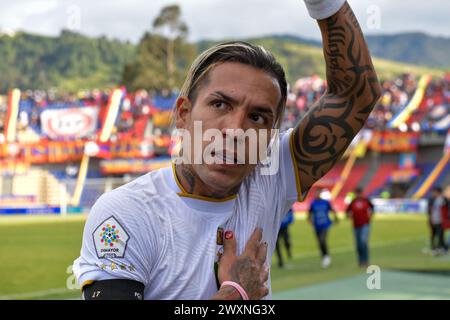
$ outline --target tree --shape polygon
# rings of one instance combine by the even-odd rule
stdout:
[[[109,40],[105,37],[97,38],[92,38],[66,30],[62,30],[60,35],[56,37],[43,36],[24,32],[17,32],[14,36],[0,35],[0,93],[4,94],[11,88],[18,87],[24,90],[29,89],[43,89],[56,88],[62,91],[76,92],[81,89],[88,89],[109,87],[117,85],[121,81],[124,64],[135,59],[135,46],[116,40]]]
[[[138,44],[136,59],[125,66],[122,81],[130,90],[134,90],[142,88],[160,91],[167,88],[172,89],[177,86],[181,85],[185,72],[195,53],[195,47],[187,43],[188,27],[181,19],[181,11],[178,5],[171,5],[163,8],[153,22],[151,31],[145,33]]]
[[[177,38],[185,39],[187,35],[188,31],[188,27],[184,22],[180,20],[181,11],[178,5],[171,5],[163,8],[159,16],[154,20],[153,25],[154,30],[159,33],[166,38],[166,64],[169,87],[173,87],[174,83],[175,62],[174,59],[174,49]]]

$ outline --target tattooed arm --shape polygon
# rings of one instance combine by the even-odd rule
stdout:
[[[296,126],[292,138],[292,149],[300,179],[301,192],[305,193],[319,179],[328,172],[341,157],[354,137],[363,126],[379,97],[381,90],[375,71],[372,64],[369,52],[357,20],[349,4],[345,3],[338,12],[328,18],[318,21],[319,26],[322,34],[328,87],[326,92],[315,104]]]

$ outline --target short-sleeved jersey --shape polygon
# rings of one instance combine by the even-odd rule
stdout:
[[[364,198],[355,198],[350,204],[347,211],[351,213],[351,215],[355,229],[369,223],[370,221],[370,216],[373,211],[373,205],[368,199]]]
[[[314,199],[310,206],[309,210],[312,217],[312,221],[314,228],[318,231],[325,229],[331,226],[332,222],[329,216],[330,212],[333,210],[329,201],[322,199]]]
[[[98,280],[111,279],[133,279],[145,285],[144,299],[209,299],[218,291],[214,269],[214,264],[222,247],[218,239],[218,229],[234,231],[237,242],[237,254],[241,254],[250,236],[256,227],[263,228],[263,241],[267,241],[269,245],[267,263],[270,263],[281,221],[292,205],[299,198],[298,171],[291,155],[292,141],[291,131],[279,134],[279,169],[275,174],[267,175],[262,174],[260,165],[244,180],[237,195],[228,199],[216,200],[185,193],[175,174],[174,166],[153,171],[142,176],[129,183],[102,195],[92,208],[85,226],[80,257],[74,262],[74,272],[80,285]]]

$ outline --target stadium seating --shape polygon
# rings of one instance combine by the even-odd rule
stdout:
[[[308,203],[312,201],[316,194],[317,189],[325,189],[329,191],[331,191],[336,182],[339,180],[342,171],[344,166],[344,163],[340,162],[341,163],[338,163],[323,177],[313,186],[309,192],[305,201],[306,202]]]
[[[348,193],[353,191],[359,186],[362,179],[366,173],[368,168],[368,164],[364,163],[360,164],[358,164],[354,165],[348,178],[345,182],[338,196],[339,197],[345,198]]]
[[[59,206],[61,199],[65,197],[60,193],[64,191],[60,182],[54,176],[44,169],[32,168],[25,174],[13,176],[12,190],[12,194],[16,196],[34,196],[35,198],[36,204],[54,206]],[[67,193],[66,198],[69,196]]]
[[[16,174],[13,180],[12,189],[13,195],[22,196],[32,196],[35,202],[50,205],[58,205],[62,190],[66,189],[65,199],[69,201],[75,190],[76,176],[68,180],[65,171],[61,168],[63,163],[71,163],[78,167],[86,140],[97,141],[108,99],[108,91],[93,93],[88,92],[82,97],[78,95],[55,98],[42,91],[37,93],[29,90],[23,93],[19,111],[21,115],[17,128],[17,144],[36,144],[29,153],[24,153],[16,160],[32,166],[27,174]],[[152,158],[156,160],[169,155],[171,148],[167,144],[159,145],[158,141],[168,141],[170,137],[170,112],[177,96],[177,92],[149,93],[142,90],[125,94],[109,141],[99,145],[99,152],[91,158],[97,158],[97,167],[90,165],[80,201],[81,206],[90,207],[99,195],[110,188],[109,176],[99,171],[98,161],[112,162],[116,161],[133,161]],[[446,120],[450,110],[449,77],[434,80],[428,85],[425,95],[418,108],[406,121],[406,129],[390,129],[386,127],[388,122],[407,104],[417,87],[417,80],[408,74],[398,78],[383,81],[383,95],[366,124],[366,128],[383,133],[390,130],[405,131],[433,131],[433,139],[437,137],[442,140],[450,124],[450,120]],[[97,127],[97,132],[76,141],[80,145],[71,144],[64,145],[66,137],[54,138],[59,141],[52,144],[52,153],[47,149],[48,139],[41,131],[39,114],[46,108],[62,109],[94,105],[100,106]],[[376,150],[379,164],[362,158],[356,162],[338,194],[336,201],[341,203],[347,194],[359,186],[363,186],[366,195],[378,195],[387,185],[392,172],[397,169],[397,160],[390,156],[382,153],[393,151]],[[298,122],[326,89],[326,82],[316,76],[300,79],[294,85],[288,101],[283,125],[287,128]],[[411,184],[404,196],[409,197],[415,193],[432,170],[436,160],[442,154],[442,146],[433,149],[433,158],[418,156],[419,160],[425,162],[417,164],[420,174]],[[310,190],[306,202],[313,198],[317,188],[332,190],[341,175],[345,161],[341,161]],[[447,166],[433,184],[450,184],[450,170]],[[0,159],[5,162],[9,154],[3,152]],[[137,173],[124,170],[119,175]],[[23,157],[23,154],[33,155],[31,158]],[[119,174],[113,170],[108,174]],[[54,164],[61,165],[57,170]],[[0,196],[4,195],[2,190],[0,188]]]
[[[398,168],[398,165],[395,163],[381,163],[375,173],[373,177],[369,183],[364,190],[365,195],[372,196],[377,193],[380,189],[384,187],[390,176],[394,170]]]
[[[435,165],[435,163],[419,163],[421,164],[417,164],[417,168],[419,169],[421,174],[419,176],[409,189],[406,194],[405,196],[409,198],[413,196],[423,183],[432,171]]]

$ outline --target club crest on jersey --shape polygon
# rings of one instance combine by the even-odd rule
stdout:
[[[219,227],[217,230],[216,244],[219,245],[223,245],[223,236],[224,232],[223,228]]]
[[[125,253],[127,243],[129,239],[129,236],[126,231],[116,219],[112,216],[111,216],[99,225],[96,229],[93,234],[93,239],[97,254],[98,258],[123,258]]]

